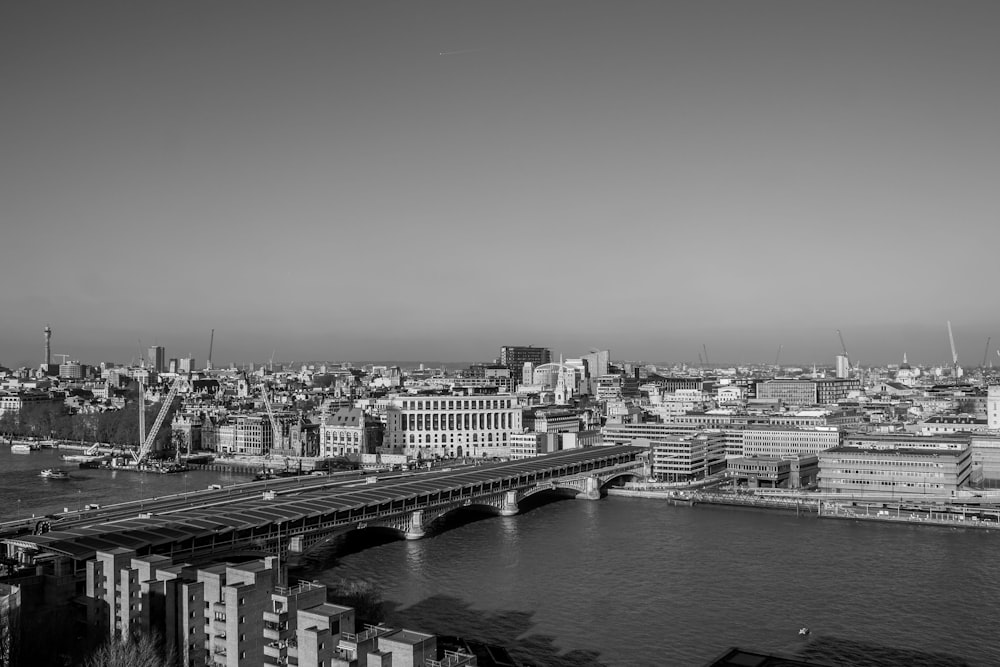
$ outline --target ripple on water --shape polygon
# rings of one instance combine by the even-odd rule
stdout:
[[[780,652],[841,664],[858,664],[859,654],[879,656],[879,665],[1000,664],[993,646],[995,625],[989,612],[1000,593],[1000,584],[989,574],[998,534],[825,520],[782,513],[668,506],[652,499],[608,498],[599,502],[566,501],[545,505],[516,517],[497,517],[457,526],[419,541],[396,541],[319,563],[306,575],[328,581],[361,578],[379,582],[385,594],[391,623],[442,634],[456,634],[507,645],[518,659],[536,664],[630,666],[703,664],[731,645]],[[808,639],[797,635],[802,625],[813,629]]]

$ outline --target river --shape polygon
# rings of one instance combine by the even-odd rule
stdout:
[[[330,584],[343,578],[375,580],[385,593],[389,624],[443,634],[455,634],[506,645],[518,660],[538,665],[632,667],[648,665],[703,665],[732,645],[770,651],[842,665],[1000,665],[995,610],[1000,594],[995,559],[1000,543],[999,532],[853,522],[780,512],[708,507],[676,507],[659,500],[609,497],[599,501],[567,500],[546,504],[514,517],[495,517],[455,526],[418,541],[394,541],[349,554],[321,553],[304,574]],[[797,631],[805,625],[812,633],[802,638]]]
[[[0,522],[21,518],[77,509],[92,503],[104,505],[202,489],[213,483],[230,484],[252,480],[252,476],[244,473],[192,470],[187,472],[161,475],[119,470],[93,469],[79,469],[78,464],[62,461],[61,454],[79,454],[79,451],[46,449],[25,453],[12,452],[6,444],[0,444]],[[40,471],[47,468],[62,468],[70,474],[69,480],[56,480],[39,477]]]
[[[564,500],[536,506],[515,517],[493,517],[463,523],[460,516],[422,540],[374,544],[364,530],[355,541],[336,544],[312,558],[298,575],[331,584],[343,579],[372,579],[383,589],[389,624],[502,644],[524,663],[562,667],[622,667],[703,665],[730,646],[767,650],[839,665],[921,666],[1000,665],[995,612],[1000,590],[995,562],[1000,546],[1000,531],[842,521],[780,512],[710,507],[676,507],[659,500],[611,497],[599,501]],[[0,446],[0,520],[162,495],[248,480],[245,474],[198,471],[169,475],[78,469],[61,461],[55,450],[18,454]],[[69,481],[45,480],[37,472],[52,466],[70,470]],[[802,626],[812,629],[808,637],[797,634]]]

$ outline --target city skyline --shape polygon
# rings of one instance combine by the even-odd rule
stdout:
[[[448,355],[408,358],[393,354],[393,350],[387,348],[382,355],[352,357],[334,354],[293,354],[285,352],[288,347],[276,347],[269,350],[250,350],[248,354],[219,353],[219,347],[214,347],[213,367],[217,369],[233,366],[294,363],[427,364],[443,363],[452,366],[471,363],[487,363],[500,360],[500,344],[491,350],[480,346],[481,341],[476,341],[474,346],[460,348],[473,350],[468,357]],[[778,360],[783,367],[804,366],[836,367],[836,357],[842,354],[835,330],[833,346],[798,344],[780,344],[781,349],[771,350],[772,358],[767,358],[767,351],[761,351],[761,357],[727,358],[725,347],[699,347],[688,352],[694,359],[683,356],[638,357],[616,352],[614,346],[610,346],[611,360],[661,364],[720,367],[741,365],[772,365]],[[182,338],[194,343],[183,352],[159,340],[151,346],[140,340],[132,345],[114,343],[98,348],[98,356],[54,352],[52,362],[69,359],[92,365],[104,362],[122,364],[149,365],[152,348],[165,348],[164,362],[176,359],[193,359],[197,369],[206,368],[209,345],[214,345],[214,339],[203,342],[200,354],[194,336]],[[875,367],[901,364],[905,360],[914,366],[951,368],[950,345],[945,330],[945,351],[939,351],[930,359],[922,358],[906,348],[895,358],[873,359],[857,352],[866,348],[851,346],[848,350],[851,366]],[[550,349],[554,362],[561,356],[568,358],[584,356],[598,347],[581,342],[562,348],[540,341],[508,341],[504,344],[520,344]],[[45,354],[46,333],[51,334],[51,339],[59,341],[59,329],[47,325],[35,347],[38,361],[27,357],[15,362],[12,356],[0,356],[0,365],[12,368],[39,366]],[[1000,366],[999,342],[989,338],[990,346],[984,350],[987,367]],[[983,357],[974,358],[974,350],[959,353],[959,365],[968,368],[982,367]],[[90,349],[71,342],[64,345],[57,341],[56,348],[77,351]],[[223,350],[249,350],[243,343],[225,344]],[[820,350],[819,356],[803,359],[803,350]],[[960,337],[956,334],[957,350],[963,350]],[[826,347],[830,347],[828,355],[823,356]],[[708,354],[707,364],[703,355],[706,350]]]
[[[363,4],[178,3],[146,6],[104,3],[13,4],[0,9],[0,77],[5,82],[7,122],[1,126],[0,364],[40,363],[45,323],[53,326],[53,352],[92,362],[142,357],[138,345],[164,345],[170,357],[207,358],[210,329],[216,328],[215,365],[281,358],[488,360],[505,344],[536,344],[568,355],[609,348],[614,358],[696,363],[704,344],[713,362],[772,363],[781,344],[783,364],[832,364],[842,329],[852,361],[950,365],[946,320],[952,321],[961,365],[979,366],[994,323],[986,307],[1000,229],[995,187],[1000,138],[993,127],[1000,105],[994,72],[1000,53],[993,33],[1000,11],[994,2],[807,3],[642,2]]]

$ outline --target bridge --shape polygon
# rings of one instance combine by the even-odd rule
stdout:
[[[316,477],[264,481],[221,489],[147,500],[102,509],[58,515],[37,524],[25,534],[6,535],[2,540],[7,556],[26,566],[51,566],[57,574],[79,574],[98,551],[126,548],[140,555],[157,554],[194,563],[225,557],[279,554],[294,561],[325,542],[350,531],[373,528],[389,529],[408,539],[420,539],[437,519],[463,508],[479,507],[506,516],[517,514],[519,502],[535,494],[555,490],[573,493],[577,498],[600,499],[601,489],[615,479],[644,477],[647,449],[623,445],[570,450],[520,461],[382,478],[351,476],[346,479]]]

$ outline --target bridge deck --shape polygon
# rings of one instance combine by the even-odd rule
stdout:
[[[514,479],[560,476],[559,470],[571,475],[568,469],[592,463],[604,468],[611,461],[633,459],[645,449],[622,445],[565,451],[516,462],[490,464],[444,472],[399,475],[372,483],[359,479],[347,484],[342,481],[319,481],[296,485],[254,484],[231,496],[219,491],[200,499],[186,498],[180,506],[177,500],[166,499],[146,501],[143,513],[124,518],[82,517],[63,522],[54,520],[48,533],[8,538],[2,541],[15,547],[65,556],[77,561],[92,558],[96,552],[122,547],[139,551],[172,543],[181,543],[241,530],[263,528],[345,512],[360,512],[367,508],[387,506],[387,511],[405,511],[408,501],[478,487],[483,491],[497,490]],[[262,498],[261,490],[275,490],[275,498]]]

